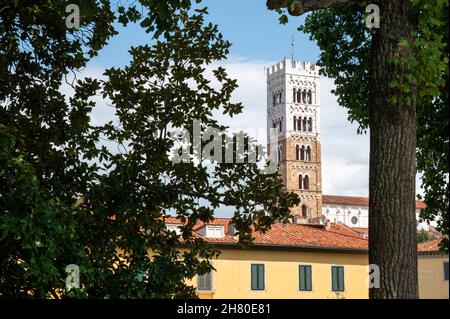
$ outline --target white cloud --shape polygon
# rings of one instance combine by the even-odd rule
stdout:
[[[368,196],[369,158],[369,137],[368,133],[364,135],[357,135],[358,123],[350,123],[346,109],[338,105],[336,96],[330,92],[334,87],[334,81],[329,78],[321,78],[321,113],[322,135],[321,139],[322,149],[322,172],[323,194],[330,194],[356,196]]]
[[[357,123],[350,123],[347,118],[347,110],[339,106],[336,97],[331,92],[334,86],[333,80],[328,78],[321,78],[321,123],[322,134],[321,138],[322,150],[322,176],[323,194],[358,196],[368,196],[369,158],[369,134],[357,135]],[[243,103],[244,108],[242,113],[231,118],[218,112],[212,114],[223,124],[229,126],[232,130],[242,129],[258,139],[259,143],[265,146],[266,138],[266,75],[264,67],[271,65],[275,61],[268,61],[245,59],[233,56],[229,60],[214,64],[207,68],[207,72],[211,75],[211,71],[220,65],[225,68],[231,78],[237,79],[239,87],[235,91],[231,101]],[[114,118],[113,109],[106,106],[105,101],[95,99],[99,106],[93,111],[92,119],[97,124]],[[84,71],[84,76],[102,77],[103,70],[97,68]],[[232,209],[223,207],[219,209],[218,216],[228,216],[232,213]],[[421,193],[419,175],[417,181],[418,192]]]
[[[332,79],[321,78],[321,114],[322,134],[321,138],[322,148],[323,194],[334,194],[360,196],[368,196],[369,135],[356,135],[357,124],[348,122],[346,110],[338,105],[336,97],[331,92],[334,85]],[[260,61],[232,58],[228,62],[220,64],[228,70],[230,77],[237,79],[239,87],[234,93],[233,100],[242,102],[244,106],[243,112],[234,118],[225,117],[218,112],[215,113],[222,123],[231,127],[244,129],[251,134],[257,130],[258,134],[256,137],[261,144],[265,145],[266,137],[266,76],[264,68],[274,63],[270,61]]]

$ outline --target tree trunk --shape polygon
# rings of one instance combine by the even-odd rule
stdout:
[[[393,56],[398,56],[401,61],[412,52],[408,46],[399,46],[400,39],[413,39],[417,24],[410,0],[381,0],[379,3],[381,20],[380,25],[373,38],[372,47],[370,98],[370,145],[369,208],[369,263],[378,265],[380,272],[380,288],[370,288],[370,298],[418,298],[415,198],[416,153],[416,122],[415,103],[417,90],[413,87],[410,92],[404,93],[401,89],[389,87],[389,83],[398,75],[404,71],[401,65],[393,65],[390,61]],[[392,95],[396,97],[397,103],[391,101]]]

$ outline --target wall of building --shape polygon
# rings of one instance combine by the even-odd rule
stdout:
[[[367,206],[342,205],[323,203],[322,206],[322,215],[326,216],[330,222],[340,222],[351,227],[360,227],[367,228],[369,219],[369,210]],[[418,224],[417,228],[422,229],[429,230],[430,225],[436,228],[437,224],[436,221],[429,223],[424,221],[420,221],[419,214],[421,210],[417,209],[416,213]],[[356,217],[356,223],[351,222],[353,217]]]
[[[367,254],[332,253],[274,250],[253,250],[227,249],[222,251],[221,256],[212,262],[216,270],[212,275],[212,292],[199,292],[200,298],[283,298],[294,299],[298,298],[313,299],[339,298],[358,299],[368,298],[367,277],[367,270],[368,258]],[[260,263],[265,265],[265,291],[251,291],[251,263]],[[344,265],[344,272],[345,292],[337,294],[331,290],[331,265]],[[302,264],[312,265],[312,292],[299,291],[299,267]],[[195,278],[192,285],[196,285]]]
[[[361,206],[339,205],[323,203],[322,214],[327,217],[330,222],[340,222],[351,227],[368,227],[368,206]],[[356,223],[351,222],[353,217],[356,217]]]
[[[444,279],[444,263],[449,261],[449,255],[419,255],[418,265],[419,287],[419,297],[422,299],[449,299],[449,281]]]

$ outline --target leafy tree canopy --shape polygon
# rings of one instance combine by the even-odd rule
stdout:
[[[448,97],[448,1],[434,1],[432,6],[427,0],[413,0],[419,25],[414,43],[402,42],[401,45],[415,47],[414,53],[408,59],[391,61],[395,64],[401,64],[407,81],[400,82],[396,79],[390,83],[391,87],[400,87],[406,93],[414,87],[418,89],[418,99],[415,104],[417,112],[417,169],[422,175],[422,186],[424,193],[423,199],[427,206],[420,214],[421,219],[437,222],[437,230],[444,235],[449,233],[449,193],[448,120],[449,116]],[[350,1],[335,7],[311,11],[306,18],[304,25],[300,26],[299,30],[310,34],[311,40],[315,40],[322,52],[318,61],[322,74],[334,79],[336,88],[333,93],[337,95],[339,105],[346,108],[348,112],[348,118],[351,122],[355,121],[359,124],[358,133],[364,133],[369,127],[369,86],[370,68],[372,31],[366,27],[366,6],[373,2],[365,1]],[[287,23],[287,12],[296,14],[288,9],[276,9],[280,14],[280,23]],[[448,252],[448,237],[443,237],[441,245],[442,249]],[[287,0],[279,3],[291,3]],[[383,18],[381,13],[381,24]]]
[[[170,133],[172,128],[192,128],[194,119],[200,119],[203,126],[225,129],[213,117],[212,110],[220,110],[231,116],[242,111],[242,104],[229,102],[237,83],[220,66],[213,70],[214,81],[206,76],[205,68],[227,57],[230,43],[224,40],[217,27],[204,21],[205,9],[191,10],[189,1],[140,1],[139,7],[129,6],[113,10],[109,1],[80,1],[81,29],[68,29],[65,25],[65,7],[70,1],[41,0],[32,2],[14,0],[0,14],[0,163],[0,297],[30,296],[41,298],[79,297],[94,298],[178,298],[195,296],[195,291],[185,280],[213,269],[209,261],[220,252],[194,235],[192,229],[198,221],[210,222],[219,204],[235,208],[233,223],[243,245],[251,244],[251,229],[266,231],[275,220],[286,220],[290,207],[299,203],[297,195],[283,193],[281,182],[276,174],[261,174],[255,163],[174,163],[168,156],[175,142]],[[147,32],[149,44],[131,48],[131,61],[126,67],[105,70],[106,80],[84,78],[70,83],[75,93],[69,97],[60,92],[70,73],[77,73],[117,33],[113,26],[116,21],[125,24],[138,21]],[[94,126],[90,118],[98,95],[109,100],[109,107],[119,122]],[[65,291],[66,266],[70,264],[80,265],[81,287]],[[163,218],[172,211],[185,222],[180,235],[165,229]],[[107,143],[120,144],[120,151],[113,151]],[[180,242],[186,249],[180,252]]]

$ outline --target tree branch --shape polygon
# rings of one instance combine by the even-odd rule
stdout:
[[[323,9],[335,7],[353,1],[351,0],[290,0],[267,0],[266,6],[267,4],[268,9],[273,10],[284,8],[288,8],[289,14],[293,16],[298,16],[303,14],[307,12],[313,11],[319,9]]]

